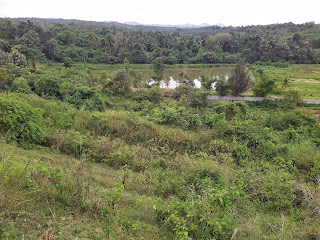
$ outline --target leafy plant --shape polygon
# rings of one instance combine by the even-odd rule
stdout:
[[[38,109],[33,109],[30,105],[11,99],[5,99],[0,97],[0,132],[4,138],[8,141],[16,141],[20,144],[24,146],[30,146],[34,144],[39,144],[42,140],[45,135],[39,125],[40,115]]]

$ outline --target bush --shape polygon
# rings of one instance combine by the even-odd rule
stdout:
[[[294,90],[290,90],[286,92],[283,99],[286,104],[288,104],[288,107],[300,106],[303,105],[303,100],[301,96],[298,91]]]
[[[184,116],[185,118],[185,108],[183,107],[178,107],[174,104],[168,104],[168,105],[164,103],[160,105],[160,108],[155,108],[151,111],[150,118],[153,121],[160,124],[165,124],[180,125],[184,125],[185,123]]]
[[[227,80],[226,80],[224,76],[223,78],[221,75],[221,78],[220,76],[216,82],[215,86],[215,90],[218,94],[220,96],[226,96],[230,91],[230,85]]]
[[[268,78],[267,76],[263,75],[262,77],[255,82],[253,84],[252,90],[254,94],[254,96],[259,97],[265,97],[272,92],[275,86],[275,81]]]
[[[289,111],[291,112],[283,113],[279,113],[279,112],[272,114],[269,115],[266,120],[266,126],[269,127],[273,128],[275,130],[282,131],[286,129],[289,129],[291,125],[294,129],[296,129],[302,126],[311,125],[315,123],[316,122],[314,117],[308,114],[306,114],[300,111]]]
[[[209,92],[201,90],[193,90],[188,96],[188,102],[191,107],[196,108],[204,108],[208,106],[209,104],[209,100],[208,98]]]
[[[203,189],[202,193],[198,195],[189,194],[186,200],[172,199],[169,205],[163,209],[156,209],[159,219],[162,219],[166,227],[176,235],[180,239],[230,239],[232,234],[231,223],[232,221],[232,217],[229,211],[232,206],[232,201],[242,193],[237,187],[229,187],[231,188],[219,189],[215,188]]]
[[[31,92],[31,88],[28,83],[28,82],[25,78],[21,77],[17,78],[12,82],[12,90],[18,92],[26,93],[30,93]]]
[[[172,98],[177,100],[180,99],[181,96],[185,95],[189,95],[191,92],[195,90],[194,87],[190,86],[181,85],[177,87],[174,91],[172,95]]]
[[[35,92],[40,96],[53,97],[59,99],[61,99],[60,88],[61,79],[57,78],[55,75],[51,74],[47,74],[43,76],[42,76],[37,80],[36,80],[34,84],[35,88]]]
[[[104,101],[103,100],[101,96],[98,92],[97,89],[79,85],[75,87],[74,91],[70,96],[66,98],[66,101],[70,103],[75,105],[78,109],[82,107],[86,110],[94,110],[103,111],[105,107]]]
[[[221,113],[225,113],[225,116],[228,121],[229,121],[235,117],[237,116],[241,117],[245,115],[247,111],[248,107],[248,105],[244,102],[230,102],[222,103],[223,102],[219,103],[215,106],[213,108],[214,111],[219,114]]]
[[[266,173],[262,176],[261,173],[254,173],[254,175],[246,178],[251,179],[247,186],[247,191],[250,195],[253,200],[258,201],[260,207],[262,203],[266,210],[275,210],[273,211],[290,210],[293,206],[295,198],[296,200],[295,189],[295,181],[294,176],[287,172],[281,169],[277,170],[271,170],[265,170]]]
[[[38,110],[33,108],[28,104],[11,99],[0,98],[0,134],[7,139],[8,142],[15,140],[21,145],[25,146],[29,146],[34,144],[38,144],[43,140],[44,134],[39,125],[40,114]]]

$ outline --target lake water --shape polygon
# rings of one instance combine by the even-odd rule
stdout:
[[[163,76],[163,80],[161,80],[159,84],[160,88],[169,88],[173,89],[177,87],[183,83],[185,78],[192,80],[194,83],[194,87],[201,88],[201,83],[199,80],[200,75],[204,72],[208,72],[210,77],[225,76],[229,76],[233,68],[234,67],[194,67],[179,66],[175,67],[171,67],[165,68]],[[149,69],[144,68],[138,69],[140,68],[134,68],[137,74],[141,75],[142,82],[141,82],[139,87],[143,86],[146,83],[151,84],[156,83],[150,79],[155,74],[152,68],[147,68]],[[111,68],[109,69],[104,69],[113,74],[119,69]],[[102,70],[96,70],[101,72]],[[214,88],[214,83],[212,87]]]
[[[159,87],[162,88],[168,88],[173,89],[178,87],[178,86],[183,84],[183,81],[176,80],[172,77],[171,76],[169,81],[165,80],[161,80],[159,84]],[[201,82],[197,78],[193,80],[193,86],[196,88],[201,88],[202,86]],[[155,83],[157,82],[152,79],[146,82],[150,85],[157,84]],[[215,83],[213,83],[211,87],[214,89],[215,89]],[[228,76],[227,74],[226,79]]]

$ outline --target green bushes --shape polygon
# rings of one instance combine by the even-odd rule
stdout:
[[[0,134],[8,141],[16,141],[20,144],[24,146],[28,146],[41,143],[44,136],[44,132],[42,130],[39,125],[40,117],[39,109],[34,109],[29,105],[25,103],[11,99],[0,98]]]
[[[185,113],[185,108],[183,107],[178,107],[174,104],[166,105],[168,104],[162,104],[161,103],[160,108],[154,108],[151,112],[150,119],[155,122],[161,124],[183,125],[184,125],[185,119],[184,121]]]
[[[290,210],[293,208],[296,197],[295,185],[296,181],[293,175],[281,169],[278,170],[274,169],[265,169],[264,174],[256,172],[248,179],[249,181],[245,190],[249,195],[253,201],[259,201],[256,203],[263,207],[265,211],[275,211]]]
[[[202,109],[203,108],[207,107],[209,104],[209,100],[208,98],[209,92],[201,90],[193,90],[188,96],[188,103],[191,107],[196,108]]]
[[[105,104],[101,96],[97,91],[96,89],[87,87],[85,86],[76,86],[73,92],[70,96],[66,98],[66,101],[70,103],[75,105],[78,109],[82,107],[86,110],[94,110],[103,111],[105,106]]]
[[[58,78],[52,74],[47,74],[42,76],[34,82],[35,92],[37,94],[40,96],[49,97],[53,97],[57,99],[61,99],[60,89],[61,79]]]
[[[266,126],[273,128],[275,130],[282,131],[289,128],[291,126],[295,129],[296,129],[302,126],[314,124],[315,123],[315,119],[312,115],[303,113],[302,111],[289,111],[291,112],[283,113],[276,113],[270,114],[266,120]]]
[[[180,239],[230,239],[232,235],[231,222],[232,224],[232,217],[229,213],[234,206],[232,203],[236,198],[240,196],[241,192],[238,187],[231,187],[220,189],[218,188],[204,189],[200,195],[189,194],[187,198],[183,201],[176,199],[172,199],[168,206],[163,209],[157,209],[158,218],[162,221],[167,228],[171,231]]]

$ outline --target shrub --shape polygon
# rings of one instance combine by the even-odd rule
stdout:
[[[272,210],[276,211],[289,210],[293,207],[294,201],[296,199],[295,190],[295,181],[294,176],[287,172],[281,169],[277,170],[273,169],[268,170],[264,170],[266,174],[260,175],[262,174],[257,172],[250,176],[245,177],[250,180],[247,186],[246,190],[254,201],[258,201],[259,206],[263,205],[266,210]]]
[[[216,82],[215,86],[215,90],[218,94],[220,96],[226,96],[230,91],[230,85],[228,81],[227,81],[225,77],[221,76],[221,78],[220,76]]]
[[[39,95],[40,96],[46,96],[53,97],[61,100],[60,87],[61,80],[52,74],[47,74],[43,76],[42,76],[37,80],[35,81],[34,85],[35,89],[35,93]]]
[[[283,99],[286,104],[288,104],[288,107],[301,106],[303,104],[303,100],[301,96],[298,91],[294,90],[290,90],[286,92],[284,96],[284,99]]]
[[[164,103],[160,105],[160,108],[155,108],[151,111],[150,118],[153,121],[160,124],[165,124],[180,125],[184,125],[185,121],[184,119],[185,115],[185,108],[183,107],[178,107],[174,104],[166,104]]]
[[[272,92],[275,86],[275,81],[271,79],[270,80],[267,76],[263,75],[262,77],[255,82],[253,84],[252,90],[254,94],[254,96],[261,97],[265,97]]]
[[[296,129],[302,126],[314,124],[316,119],[312,116],[308,114],[304,113],[300,111],[289,111],[291,112],[283,113],[279,113],[279,112],[272,114],[269,115],[266,120],[266,126],[269,127],[273,128],[275,130],[284,131],[282,130],[289,129],[291,125],[294,129]]]
[[[225,113],[225,116],[228,121],[229,121],[235,117],[238,116],[240,117],[245,115],[247,111],[248,107],[248,106],[246,103],[242,102],[228,102],[226,103],[221,103],[215,104],[217,105],[213,107],[213,110],[219,114],[221,113]]]
[[[12,90],[18,92],[26,93],[30,93],[31,91],[31,89],[29,85],[27,80],[25,78],[21,77],[17,78],[12,82]]]
[[[148,98],[151,102],[156,103],[157,103],[161,100],[162,96],[162,92],[161,94],[160,89],[158,86],[152,86],[149,91],[148,94]]]
[[[177,100],[181,98],[180,97],[184,95],[189,95],[194,89],[195,91],[194,87],[190,86],[181,85],[177,87],[174,91],[172,95],[172,98]]]
[[[105,107],[104,101],[103,100],[101,96],[98,92],[97,89],[79,85],[75,87],[74,92],[65,100],[68,102],[75,105],[78,109],[82,107],[86,110],[94,110],[103,111]]]
[[[208,98],[209,92],[201,90],[193,90],[188,96],[188,102],[191,107],[196,108],[204,108],[208,106],[209,104],[209,100]]]
[[[232,234],[231,226],[232,218],[229,211],[232,206],[232,201],[242,193],[237,187],[229,187],[231,188],[220,189],[215,188],[203,189],[202,193],[198,195],[189,194],[186,200],[172,199],[169,205],[163,209],[156,209],[159,219],[162,219],[165,225],[171,231],[180,239],[230,239]]]
[[[113,79],[106,84],[104,85],[107,87],[116,92],[128,92],[130,88],[130,81],[129,76],[124,69],[120,70],[115,74],[115,75],[114,79]]]
[[[41,142],[44,136],[44,134],[39,125],[40,114],[38,110],[33,108],[28,104],[17,101],[18,100],[0,98],[0,133],[7,138],[8,142],[15,140],[20,144],[26,146],[30,146],[30,144],[37,144]]]

